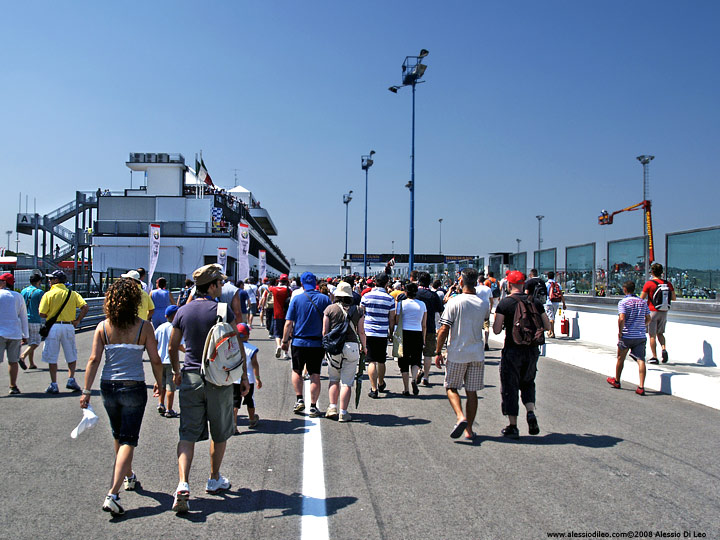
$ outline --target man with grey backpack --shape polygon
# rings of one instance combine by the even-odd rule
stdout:
[[[239,363],[240,371],[230,370],[225,377],[213,366],[208,366],[208,355],[216,354],[214,360],[223,361],[229,352],[215,347],[225,326],[229,327],[235,317],[226,304],[217,304],[225,278],[220,265],[212,264],[196,269],[192,275],[197,289],[194,300],[179,308],[173,322],[173,328],[168,349],[176,383],[179,389],[180,419],[178,450],[179,483],[174,493],[173,512],[184,513],[189,510],[189,476],[194,454],[195,443],[211,438],[210,449],[211,472],[206,484],[206,493],[215,494],[230,488],[231,483],[220,472],[227,441],[235,431],[235,420],[233,412],[233,382],[240,376],[244,395],[249,390],[245,361]],[[233,332],[225,347],[240,351],[244,350]],[[181,371],[178,352],[183,338],[185,342],[185,360]]]

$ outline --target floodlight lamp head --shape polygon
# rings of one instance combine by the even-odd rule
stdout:
[[[375,154],[376,152],[373,150],[371,150],[369,154],[371,156]]]
[[[637,160],[641,162],[643,165],[647,164],[652,160],[653,160],[655,156],[649,155],[641,155],[636,157]]]
[[[398,86],[392,86],[387,89],[393,93],[397,93],[399,88],[401,88]]]
[[[425,58],[429,53],[429,51],[425,49],[421,49],[421,50],[418,56],[420,58]]]

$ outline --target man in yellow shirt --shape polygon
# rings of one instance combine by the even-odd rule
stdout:
[[[137,284],[141,292],[141,302],[138,308],[138,317],[143,320],[151,320],[155,307],[154,303],[148,293],[144,290],[142,281],[139,272],[135,270],[131,270],[126,273],[121,275],[122,278],[128,278],[134,280]]]
[[[62,271],[58,270],[46,275],[50,280],[51,288],[42,298],[38,309],[40,317],[46,319],[54,317],[59,313],[45,341],[41,360],[49,365],[51,382],[45,392],[55,394],[59,393],[57,382],[57,362],[61,345],[68,368],[69,376],[66,387],[74,392],[80,392],[81,388],[76,382],[74,376],[76,367],[77,355],[75,340],[75,329],[88,312],[88,307],[85,301],[77,292],[69,291],[65,285],[66,277]],[[60,312],[63,302],[65,305]]]

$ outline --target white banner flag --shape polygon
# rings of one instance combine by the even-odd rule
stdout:
[[[148,290],[152,290],[152,278],[158,261],[160,245],[160,225],[156,224],[149,224],[149,238],[150,254],[148,274]]]
[[[222,273],[227,275],[227,248],[223,247],[218,247],[217,256],[217,262],[222,268]]]
[[[238,226],[238,274],[237,279],[245,281],[250,277],[249,259],[249,254],[250,238],[249,229],[247,224],[239,223]]]
[[[261,280],[265,280],[267,272],[266,263],[266,250],[259,250],[259,276]]]

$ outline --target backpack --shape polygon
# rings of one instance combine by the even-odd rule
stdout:
[[[357,307],[353,305],[349,309],[342,323],[332,328],[327,334],[322,337],[322,345],[326,352],[331,355],[337,355],[342,353],[346,341],[347,333],[350,324],[350,320],[355,312],[353,311]]]
[[[492,279],[491,281],[490,279],[490,285],[491,293],[493,298],[499,298],[500,296],[500,291],[497,280],[496,279]]]
[[[559,285],[557,282],[553,281],[551,284],[549,295],[550,302],[562,302],[562,293]]]
[[[671,297],[669,284],[665,281],[656,281],[657,286],[651,300],[653,305],[657,311],[668,311],[670,308]]]
[[[516,297],[517,300],[512,325],[512,336],[513,340],[517,345],[528,346],[538,346],[545,343],[545,338],[544,327],[541,315],[533,301]]]
[[[536,285],[533,291],[532,298],[539,301],[540,303],[545,304],[548,297],[547,292],[547,288],[544,282],[539,278],[534,278],[537,279]]]
[[[201,373],[206,381],[217,386],[228,386],[241,377],[246,359],[244,347],[238,345],[236,329],[227,322],[227,303],[218,303],[216,322],[209,332],[206,339],[201,362]]]

